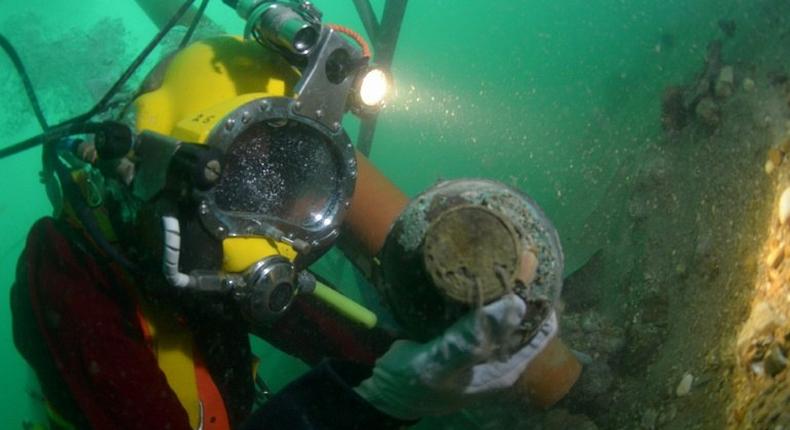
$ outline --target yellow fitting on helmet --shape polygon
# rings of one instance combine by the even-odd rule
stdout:
[[[231,273],[239,273],[245,271],[254,264],[266,258],[279,255],[293,262],[297,255],[297,253],[290,245],[267,238],[257,237],[230,237],[223,240],[222,244],[223,248],[223,271]]]

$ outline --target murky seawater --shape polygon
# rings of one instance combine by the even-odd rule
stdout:
[[[778,290],[783,284],[782,265],[766,267],[764,255],[786,245],[773,210],[786,181],[783,145],[790,129],[788,100],[790,64],[790,4],[779,0],[589,1],[585,0],[472,2],[410,1],[393,65],[396,93],[380,120],[370,159],[411,197],[443,178],[480,177],[495,179],[527,192],[542,206],[559,230],[566,256],[563,337],[589,361],[577,393],[550,412],[532,411],[514,399],[504,405],[487,405],[450,417],[426,419],[417,428],[672,429],[769,428],[767,423],[787,423],[773,416],[776,387],[788,373],[783,367],[766,372],[788,354],[789,340],[779,337],[790,316]],[[0,1],[0,31],[19,49],[51,124],[84,111],[98,99],[153,34],[155,28],[132,1]],[[10,286],[26,232],[33,221],[51,211],[38,177],[41,153],[36,149],[0,162],[0,243],[0,284]],[[7,388],[0,395],[0,419],[13,429],[38,413],[37,401],[26,394],[32,379],[11,341],[9,312],[0,315],[5,329],[0,350]],[[0,133],[3,147],[37,133],[37,123],[9,60],[0,54]],[[340,253],[331,253],[317,263],[316,269],[354,298],[371,302],[371,291]],[[263,376],[275,391],[306,368],[301,363],[256,342],[264,358]],[[764,348],[735,347],[739,327],[768,301],[777,324],[768,341],[764,333],[742,333],[741,342],[765,343]],[[317,1],[326,22],[340,23],[365,34],[351,1]],[[667,87],[679,86],[689,109],[682,128],[666,131]],[[242,33],[244,24],[218,0],[208,8],[208,16],[230,33]],[[717,65],[712,66],[710,45],[721,42]],[[720,85],[724,67],[732,67],[732,80]],[[359,126],[356,119],[345,123],[353,139]],[[754,407],[753,399],[763,397],[767,408]],[[747,385],[756,391],[739,397]],[[371,2],[380,12],[384,0]],[[704,82],[698,94],[689,89]]]

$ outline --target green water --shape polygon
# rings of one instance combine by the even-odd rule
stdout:
[[[409,3],[393,67],[398,92],[380,120],[370,159],[411,196],[441,179],[467,177],[493,178],[522,189],[537,200],[557,226],[565,246],[568,272],[580,267],[605,242],[588,240],[600,222],[591,217],[609,189],[616,171],[661,135],[659,119],[661,93],[666,84],[688,80],[698,70],[707,42],[718,34],[717,20],[727,16],[748,22],[758,1],[716,0],[565,0],[480,2],[441,0],[413,0]],[[86,110],[145,44],[155,28],[132,1],[0,0],[0,31],[17,46],[35,84],[50,124]],[[49,213],[50,207],[38,178],[40,151],[33,150],[0,162],[0,283],[5,290],[12,283],[15,264],[32,221]],[[6,428],[20,428],[22,420],[35,416],[35,405],[25,393],[30,384],[30,374],[12,346],[8,311],[0,313],[0,361],[5,389],[0,392],[0,420]],[[4,146],[35,134],[39,130],[16,75],[6,57],[0,54],[0,144]],[[332,253],[319,263],[320,270],[344,287],[350,295],[360,297],[353,269],[338,256]],[[364,32],[350,0],[315,0],[329,22],[341,23]],[[302,366],[276,354],[264,362],[264,374],[274,388],[280,387]],[[207,15],[230,32],[241,32],[244,24],[219,1],[213,1]],[[381,9],[383,0],[374,0],[374,7]],[[286,366],[290,372],[274,371]],[[352,119],[349,130],[357,129]]]

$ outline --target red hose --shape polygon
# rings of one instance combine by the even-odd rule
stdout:
[[[333,24],[327,24],[328,27],[334,30],[346,35],[351,38],[361,47],[362,51],[362,55],[367,58],[371,58],[371,51],[367,42],[362,36],[353,30],[347,27],[341,25]]]

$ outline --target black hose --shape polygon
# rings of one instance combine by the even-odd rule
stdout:
[[[209,2],[209,0],[203,0],[199,7],[199,8],[190,25],[179,46],[179,49],[183,49],[188,44],[196,29],[202,17]]]
[[[68,131],[68,125],[64,126],[57,126],[53,127],[46,132],[32,137],[23,141],[4,148],[0,149],[0,159],[34,148],[47,140],[60,138],[61,137],[66,137],[71,134],[63,131]]]
[[[149,43],[103,97],[89,112],[80,116],[89,118],[104,111],[112,98],[118,91],[128,80],[167,34],[178,22],[193,4],[195,0],[187,0],[162,28]]]
[[[64,121],[54,126],[45,128],[46,132],[7,147],[0,149],[0,159],[16,154],[35,147],[43,143],[63,136],[64,131],[69,130],[69,126],[86,121],[105,110],[109,102],[112,98],[146,59],[168,32],[172,29],[196,0],[187,0],[154,37],[122,75],[95,106],[89,111]],[[13,60],[14,56],[9,53]],[[11,52],[15,52],[12,47]]]
[[[104,127],[102,123],[88,122],[80,122],[73,124],[59,124],[50,128],[44,133],[30,138],[8,147],[0,149],[0,159],[4,158],[9,156],[37,146],[46,141],[55,141],[60,139],[78,134],[95,134],[104,131]]]
[[[98,246],[104,253],[119,264],[124,268],[132,273],[140,273],[140,268],[125,257],[106,238],[102,232],[94,215],[91,209],[86,206],[83,200],[81,192],[76,184],[71,180],[69,172],[65,166],[51,159],[50,163],[54,166],[54,174],[58,176],[65,198],[72,204],[75,214],[88,235]],[[48,155],[55,157],[54,153]]]
[[[37,119],[42,129],[46,131],[49,127],[42,110],[33,86],[25,67],[14,48],[4,36],[0,34],[0,44],[7,54],[15,67],[17,72],[21,79],[29,101],[33,109]]]

